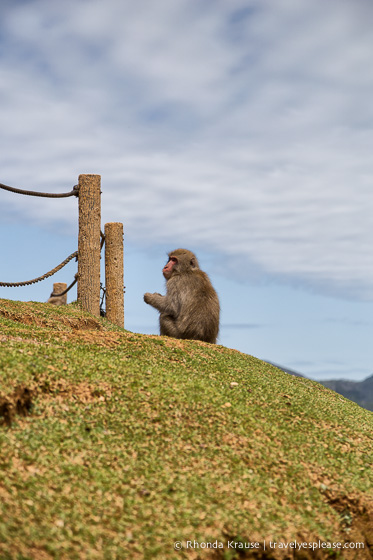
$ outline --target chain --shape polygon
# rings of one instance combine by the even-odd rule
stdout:
[[[60,270],[69,262],[75,257],[78,258],[78,252],[76,251],[68,257],[60,264],[53,269],[42,276],[32,280],[23,282],[14,283],[0,282],[0,287],[19,287],[33,284],[43,280],[53,275]]]
[[[8,186],[0,183],[0,188],[8,191],[20,194],[31,196],[43,197],[54,198],[63,198],[73,196],[79,197],[79,186],[75,185],[71,191],[67,193],[49,193],[39,192],[27,190],[23,190]]]
[[[106,317],[106,311],[104,308],[104,301],[106,297],[106,288],[101,282],[100,284],[100,291],[102,291],[102,295],[100,303],[100,316],[102,317]]]
[[[100,251],[101,251],[105,242],[105,236],[101,230],[100,231],[101,242],[100,245]]]

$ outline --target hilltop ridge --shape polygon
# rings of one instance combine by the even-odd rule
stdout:
[[[319,383],[344,396],[350,400],[357,403],[360,406],[368,410],[373,411],[373,374],[361,381],[354,381],[346,379],[340,379],[320,380]],[[267,362],[285,372],[298,377],[306,377],[306,376],[296,371],[272,362]]]

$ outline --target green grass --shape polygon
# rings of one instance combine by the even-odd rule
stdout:
[[[0,300],[0,409],[3,413],[0,435],[0,560],[93,559],[126,559],[239,558],[237,550],[227,548],[227,541],[283,541],[364,542],[365,548],[356,558],[373,558],[372,503],[372,480],[373,414],[315,382],[291,376],[251,356],[219,346],[130,333],[91,316],[71,305],[58,308],[51,305]],[[190,549],[174,550],[174,541],[214,542],[222,542],[225,549],[213,550]],[[18,396],[26,389],[31,392],[32,406],[29,413]],[[319,558],[354,558],[325,550]],[[280,552],[273,551],[261,558],[281,558]],[[311,550],[301,558],[315,558]]]

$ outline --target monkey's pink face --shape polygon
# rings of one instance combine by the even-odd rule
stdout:
[[[165,278],[167,281],[171,276],[173,271],[173,267],[178,263],[178,259],[175,257],[171,256],[169,259],[169,260],[165,266],[164,265],[163,271],[162,271]]]

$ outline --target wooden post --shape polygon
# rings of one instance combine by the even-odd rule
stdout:
[[[124,277],[123,254],[123,224],[115,222],[105,224],[105,276],[106,298],[106,316],[109,321],[123,328],[124,328]]]
[[[49,298],[48,303],[59,306],[60,305],[66,305],[67,303],[67,293],[61,296],[54,296]],[[53,284],[53,294],[58,294],[64,292],[67,288],[67,284],[65,283],[58,282]]]
[[[100,175],[84,174],[79,176],[79,225],[78,248],[78,282],[77,299],[81,304],[83,309],[97,316],[100,316],[100,232],[101,214],[100,193],[101,179]]]

